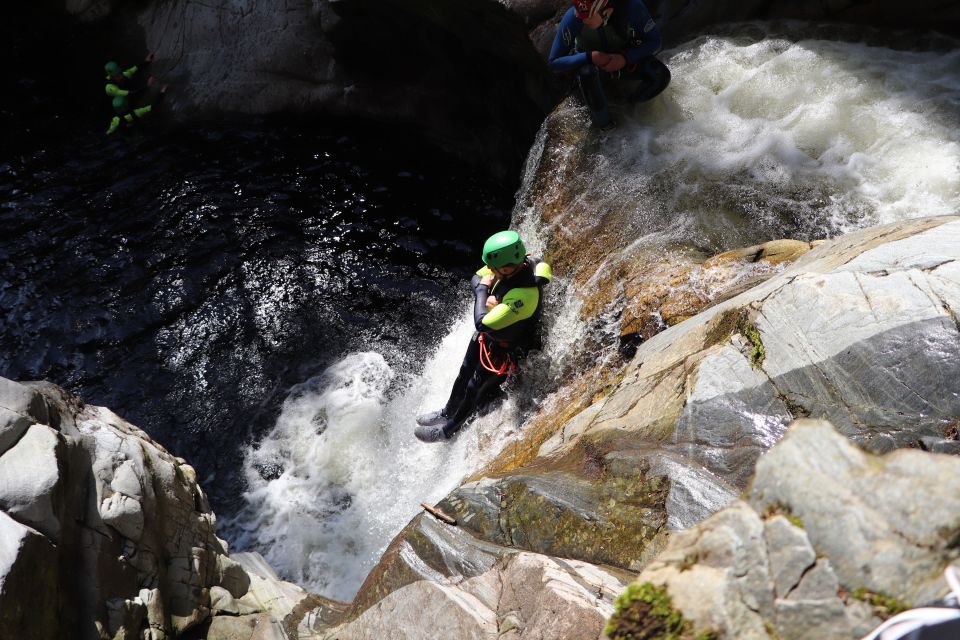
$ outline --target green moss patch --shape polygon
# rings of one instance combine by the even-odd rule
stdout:
[[[725,342],[735,333],[742,335],[752,348],[748,358],[754,368],[760,367],[765,359],[765,348],[759,331],[750,319],[750,313],[748,309],[741,308],[737,309],[728,309],[712,320],[704,340],[704,348]]]
[[[665,589],[648,582],[643,584],[632,583],[615,601],[615,610],[603,632],[612,640],[712,640],[717,636],[711,632],[693,633],[691,623],[683,618],[682,614],[673,607],[671,597]]]
[[[865,588],[860,588],[852,592],[853,597],[869,604],[874,608],[874,613],[882,619],[886,619],[911,608],[911,605],[886,594],[873,592]]]
[[[760,367],[765,359],[765,349],[759,331],[754,324],[750,322],[746,314],[743,314],[737,326],[737,330],[748,342],[751,346],[751,351],[749,355],[749,361],[754,368]]]
[[[767,505],[763,513],[764,520],[777,515],[781,515],[787,519],[791,524],[799,528],[804,529],[802,519],[793,512],[790,506],[780,501],[776,501]]]
[[[709,328],[705,337],[703,347],[704,349],[727,341],[730,337],[737,329],[745,317],[745,313],[744,309],[734,308],[726,310],[710,321]]]

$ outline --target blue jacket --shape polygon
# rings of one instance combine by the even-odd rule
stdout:
[[[548,67],[555,72],[572,71],[590,62],[589,52],[594,50],[623,54],[628,64],[633,64],[660,51],[662,44],[662,37],[649,12],[641,0],[615,0],[610,4],[614,9],[608,24],[595,30],[587,29],[582,21],[576,17],[574,8],[570,7],[562,18],[557,30],[548,59]],[[599,46],[584,45],[584,40],[596,42]]]

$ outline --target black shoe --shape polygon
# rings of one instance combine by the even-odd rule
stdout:
[[[458,428],[452,419],[444,418],[443,422],[439,424],[418,426],[415,430],[415,436],[420,440],[424,442],[435,442],[447,440],[451,438]]]
[[[612,119],[605,124],[597,126],[601,132],[607,132],[613,130],[617,125],[616,121]]]
[[[416,418],[416,422],[420,425],[425,426],[433,426],[442,424],[448,419],[443,409],[442,409],[421,415]]]

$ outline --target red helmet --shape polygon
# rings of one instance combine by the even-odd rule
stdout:
[[[601,11],[608,5],[609,0],[573,0],[573,4],[577,18],[584,20],[599,13]]]

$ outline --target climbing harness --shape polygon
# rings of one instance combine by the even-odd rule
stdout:
[[[948,566],[945,571],[945,578],[952,591],[940,606],[930,606],[907,610],[887,620],[861,640],[937,640],[960,637],[960,609],[957,604],[960,599],[960,572],[955,566]]]
[[[511,375],[516,371],[517,366],[510,354],[506,353],[502,355],[502,361],[496,362],[497,358],[490,351],[485,334],[480,333],[478,339],[480,347],[480,362],[484,369],[497,375]]]

